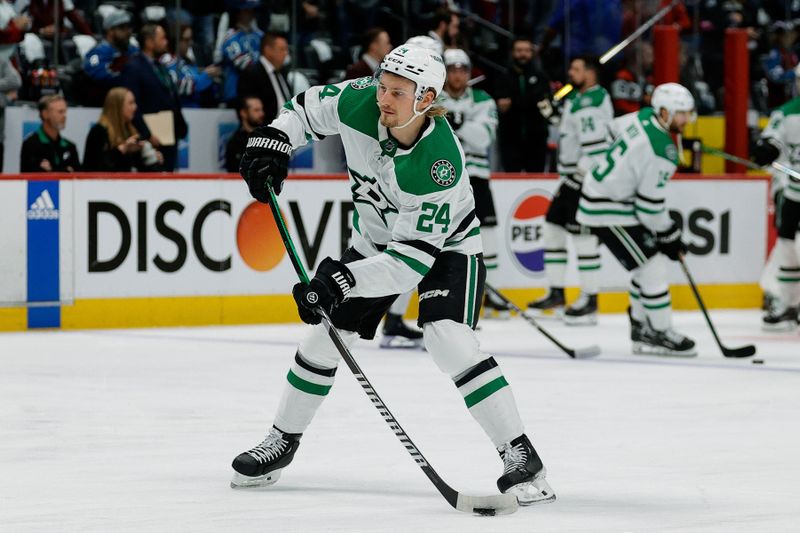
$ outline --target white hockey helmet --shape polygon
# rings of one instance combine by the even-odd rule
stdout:
[[[423,35],[418,35],[408,39],[405,44],[412,45],[427,49],[438,53],[442,55],[444,48],[443,42],[429,36]]]
[[[439,54],[433,51],[412,45],[405,44],[395,48],[385,56],[380,65],[379,74],[385,71],[409,79],[416,84],[415,97],[416,102],[421,101],[428,90],[433,90],[436,97],[441,93],[446,77],[444,62]]]
[[[444,52],[443,56],[445,67],[451,67],[451,66],[469,69],[471,68],[471,62],[469,57],[465,51],[461,49],[449,49]]]
[[[667,124],[670,124],[675,113],[684,111],[691,113],[690,121],[696,120],[695,102],[691,92],[685,87],[677,83],[670,82],[659,85],[654,89],[651,99],[651,105],[658,115],[662,108],[667,110],[668,114]]]

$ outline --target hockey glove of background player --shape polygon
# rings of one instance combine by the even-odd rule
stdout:
[[[270,126],[263,126],[255,129],[248,139],[245,151],[240,163],[240,173],[248,185],[251,195],[260,202],[267,203],[269,199],[267,184],[271,184],[276,194],[281,192],[283,182],[288,173],[288,166],[292,148],[288,136],[282,131]]]
[[[459,129],[463,124],[464,120],[463,119],[463,114],[460,112],[454,112],[450,111],[446,113],[446,118],[449,123],[451,127],[454,131]]]
[[[671,260],[676,261],[682,256],[685,255],[688,249],[686,244],[681,240],[682,232],[681,227],[673,221],[673,225],[668,229],[662,232],[657,232],[656,237],[657,249]]]
[[[753,161],[760,166],[770,165],[774,161],[780,156],[780,150],[768,139],[760,139],[754,148],[753,153]]]
[[[355,285],[355,279],[344,263],[326,257],[320,264],[313,279],[307,284],[298,283],[293,288],[292,293],[297,305],[299,315],[302,321],[308,324],[319,324],[322,318],[315,312],[315,308],[320,307],[330,314],[334,307],[338,305],[348,297],[351,290]]]

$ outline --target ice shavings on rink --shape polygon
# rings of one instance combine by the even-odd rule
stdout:
[[[569,328],[554,322],[542,322],[571,347],[598,343],[604,353],[594,360],[571,361],[524,321],[481,322],[482,348],[496,357],[514,390],[528,433],[548,468],[548,479],[559,498],[554,504],[524,509],[507,517],[479,518],[452,511],[402,448],[343,364],[333,389],[278,484],[266,490],[230,490],[232,457],[261,441],[275,411],[302,325],[20,333],[0,334],[0,516],[2,531],[578,531],[790,531],[800,523],[797,483],[800,473],[800,334],[762,334],[756,311],[713,311],[723,341],[730,346],[755,343],[764,365],[722,358],[699,313],[675,313],[675,327],[698,340],[699,356],[691,361],[630,356],[626,317],[601,314],[599,327]],[[453,384],[423,352],[378,350],[376,341],[358,343],[353,352],[376,389],[433,466],[451,486],[468,493],[491,494],[503,464],[467,411]]]

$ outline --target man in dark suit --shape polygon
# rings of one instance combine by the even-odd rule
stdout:
[[[259,61],[252,65],[240,75],[237,88],[239,97],[255,96],[261,99],[263,106],[266,124],[270,122],[278,115],[281,108],[293,95],[283,69],[288,53],[288,43],[286,38],[280,34],[272,32],[266,32],[262,40],[261,44]]]
[[[264,123],[264,115],[262,103],[260,99],[254,96],[248,96],[241,98],[237,106],[237,112],[240,124],[239,128],[231,137],[226,147],[225,160],[225,169],[231,173],[238,173],[241,159],[244,154],[248,138],[253,130]]]
[[[373,75],[385,55],[392,50],[392,45],[388,34],[383,28],[377,27],[366,31],[363,37],[361,45],[361,59],[357,62],[349,66],[346,71],[345,79],[354,79]]]
[[[123,70],[120,85],[129,89],[134,95],[137,105],[137,109],[133,122],[139,132],[141,140],[149,140],[154,147],[160,150],[164,157],[164,168],[168,171],[175,171],[177,164],[177,141],[187,136],[188,128],[181,111],[181,107],[175,84],[168,71],[157,59],[167,51],[167,42],[166,33],[160,25],[147,24],[141,27],[138,38],[142,51],[130,59]],[[160,138],[150,131],[142,116],[162,111],[172,111],[175,143],[166,147]]]

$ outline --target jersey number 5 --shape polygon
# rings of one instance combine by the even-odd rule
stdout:
[[[611,172],[615,165],[615,158],[623,155],[627,149],[627,143],[621,138],[611,145],[606,153],[606,158],[605,165],[601,163],[592,170],[592,174],[595,180],[601,181]]]
[[[428,233],[434,232],[434,225],[442,225],[441,233],[446,233],[450,224],[450,208],[449,203],[445,203],[440,206],[432,203],[424,202],[421,207],[422,213],[418,219],[418,223],[416,227],[417,231]]]

